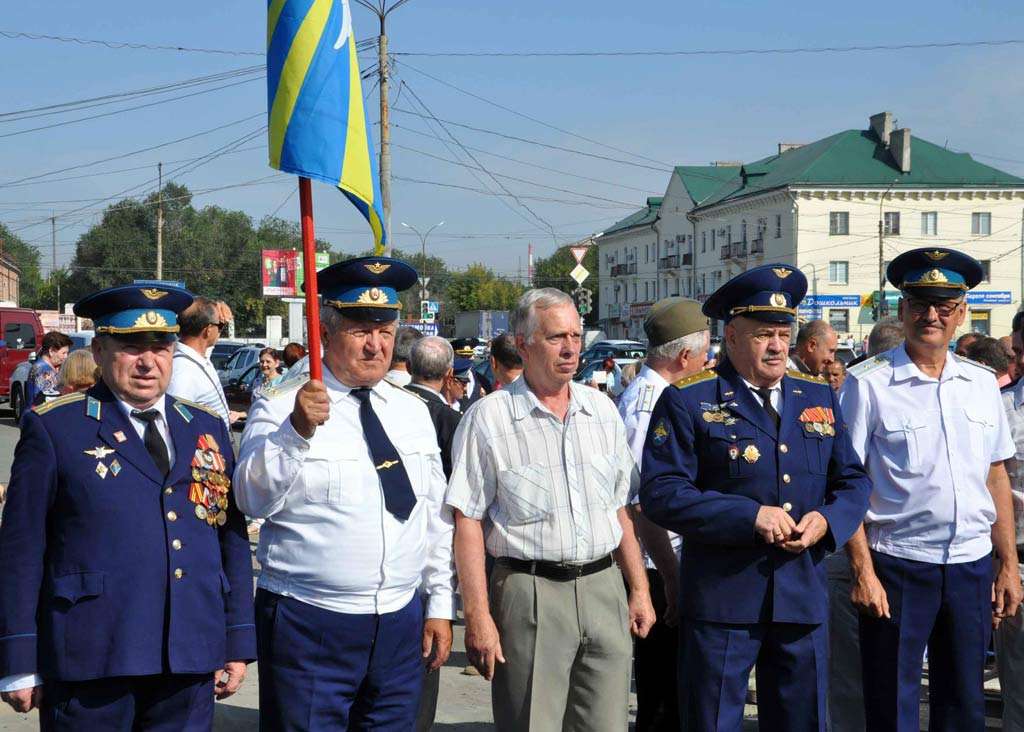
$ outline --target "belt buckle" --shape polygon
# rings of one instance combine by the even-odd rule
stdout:
[[[537,560],[533,560],[529,562],[530,567],[529,570],[529,574],[536,577],[537,571]]]

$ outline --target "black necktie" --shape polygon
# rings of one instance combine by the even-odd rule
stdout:
[[[753,389],[759,395],[763,401],[764,408],[775,428],[778,432],[781,420],[780,415],[772,405],[771,400],[771,389],[766,387]]]
[[[146,423],[144,434],[144,444],[161,475],[165,478],[170,471],[170,464],[167,446],[156,425],[156,421],[159,416],[159,412],[155,410],[149,410],[143,411],[135,410],[130,415]]]
[[[359,412],[365,440],[368,446],[381,483],[386,509],[401,521],[407,520],[416,504],[416,499],[407,473],[397,450],[389,438],[370,402],[371,391],[367,388],[353,389],[351,393],[360,403]]]

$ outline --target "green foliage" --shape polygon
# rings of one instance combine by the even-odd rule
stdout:
[[[20,299],[19,304],[24,307],[45,307],[41,302],[41,295],[40,291],[43,283],[40,272],[40,253],[38,249],[11,232],[7,227],[0,223],[0,240],[2,240],[2,253],[20,269],[19,289]]]
[[[447,297],[460,311],[475,310],[511,310],[525,289],[523,286],[505,278],[497,276],[492,270],[480,263],[476,263],[463,272],[453,274]]]

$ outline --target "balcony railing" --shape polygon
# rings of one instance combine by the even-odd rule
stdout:
[[[764,241],[763,237],[759,237],[751,241],[750,252],[752,254],[764,254]]]
[[[671,269],[679,267],[679,255],[670,255],[662,257],[659,261],[658,269]]]
[[[689,266],[693,264],[693,253],[686,253],[682,255],[682,266]]]
[[[729,244],[721,245],[720,254],[720,260],[728,260],[731,256],[731,247]]]
[[[744,242],[735,242],[731,244],[731,256],[734,258],[747,257],[747,242],[743,241]]]
[[[614,277],[623,275],[627,273],[627,264],[617,264],[612,266],[610,272],[610,276]]]

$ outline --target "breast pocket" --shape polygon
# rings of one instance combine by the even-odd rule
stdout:
[[[804,423],[801,428],[809,472],[813,474],[827,474],[834,438],[816,430],[811,423]],[[809,431],[806,426],[812,426]]]
[[[417,435],[412,437],[396,437],[393,442],[398,450],[401,460],[412,485],[414,493],[419,497],[429,495],[432,485],[432,464],[433,456],[439,455],[440,450],[435,439]]]
[[[341,505],[360,505],[363,501],[363,496],[358,490],[357,472],[359,468],[358,461],[360,456],[355,446],[344,446],[315,444],[307,454],[303,466],[303,475],[306,501],[310,503]]]
[[[710,465],[714,466],[716,475],[727,475],[731,478],[745,477],[753,475],[756,469],[755,464],[761,455],[761,451],[757,446],[757,429],[751,424],[744,422],[737,422],[736,424],[728,425],[716,423],[709,425],[704,457]]]
[[[882,425],[877,435],[882,444],[883,457],[895,468],[914,472],[918,472],[927,456],[936,449],[937,445],[929,443],[934,441],[930,425],[937,417],[924,413],[882,415]]]
[[[966,429],[969,440],[971,454],[989,462],[992,451],[992,442],[996,427],[995,421],[989,415],[976,415],[963,409],[961,420]]]
[[[618,472],[616,465],[611,459],[603,455],[595,455],[591,457],[587,472],[587,485],[593,487],[598,498],[600,505],[608,509],[618,509],[622,504],[616,500]]]
[[[509,518],[509,523],[513,525],[529,524],[543,520],[550,511],[550,488],[548,484],[549,472],[547,467],[539,464],[527,464],[500,471],[497,476],[499,489],[498,500],[499,506]]]

